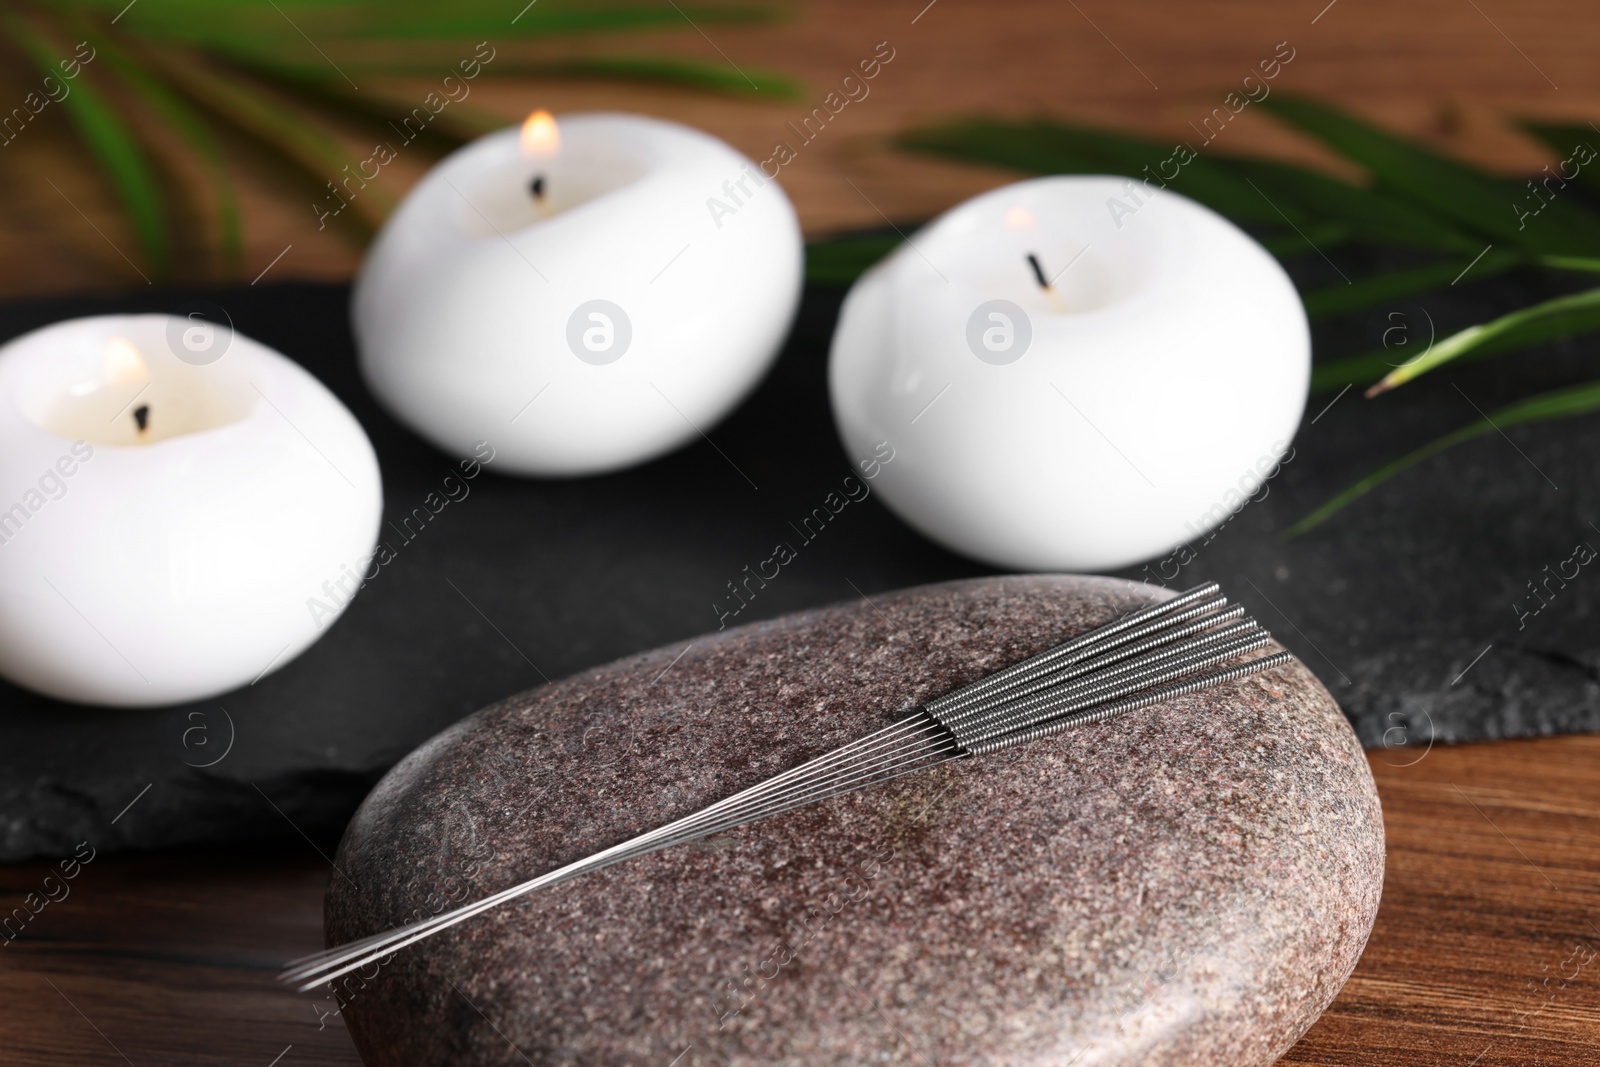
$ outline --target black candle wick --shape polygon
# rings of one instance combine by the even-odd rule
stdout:
[[[529,188],[533,196],[537,199],[543,199],[545,192],[545,177],[542,175],[537,175],[531,180]]]
[[[150,410],[149,404],[144,404],[134,408],[133,415],[138,431],[142,433],[148,429]]]
[[[1026,258],[1031,267],[1040,287],[1046,290],[1050,289],[1051,285],[1046,276],[1039,258],[1034,253],[1029,253]]]

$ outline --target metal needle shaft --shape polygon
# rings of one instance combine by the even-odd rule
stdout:
[[[362,938],[293,962],[281,976],[307,990],[384,958],[409,945],[526,894],[621,862],[945,763],[1036,740],[1283,665],[1293,659],[1285,651],[1238,662],[1271,642],[1270,635],[1207,583],[1161,603],[1149,606],[927,703],[906,718],[659,827],[422,922]]]

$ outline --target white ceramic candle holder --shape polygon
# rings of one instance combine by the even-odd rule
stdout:
[[[159,705],[212,696],[251,682],[289,662],[318,638],[349,597],[334,597],[328,613],[308,611],[309,599],[328,603],[325,582],[354,593],[381,519],[381,484],[374,450],[354,417],[325,387],[298,365],[259,343],[205,320],[141,315],[93,317],[59,323],[20,337],[0,349],[0,673],[19,684],[63,700],[122,706]]]
[[[1132,564],[1192,540],[1241,507],[1286,451],[1303,411],[1309,380],[1309,329],[1297,292],[1273,257],[1233,224],[1190,199],[1125,178],[1054,177],[1023,182],[981,195],[937,219],[859,279],[844,304],[830,356],[830,391],[841,437],[852,456],[870,456],[877,442],[890,441],[897,456],[873,485],[888,506],[930,539],[996,566],[1030,570],[1101,570]]]
[[[751,162],[712,136],[675,124],[632,115],[534,116],[524,127],[489,135],[447,157],[411,191],[372,246],[356,284],[352,307],[362,370],[372,390],[400,419],[443,450],[465,457],[481,439],[495,442],[498,470],[548,477],[593,474],[637,464],[701,437],[753,388],[771,364],[798,308],[804,252],[794,211],[779,186]]]

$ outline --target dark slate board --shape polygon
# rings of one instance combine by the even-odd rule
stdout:
[[[0,859],[65,854],[85,838],[108,850],[271,839],[333,840],[371,783],[406,751],[453,721],[502,696],[609,660],[715,629],[729,583],[759,561],[850,472],[826,406],[825,358],[842,291],[812,289],[779,364],[752,399],[712,433],[719,451],[702,442],[637,470],[590,480],[533,482],[485,474],[408,544],[386,529],[397,554],[318,644],[273,676],[217,700],[151,711],[91,709],[57,703],[0,683]],[[1599,417],[1492,433],[1406,474],[1305,538],[1281,545],[1273,534],[1364,471],[1476,416],[1462,392],[1486,411],[1518,395],[1600,374],[1592,340],[1439,373],[1381,401],[1364,401],[1354,389],[1311,425],[1327,398],[1314,398],[1295,450],[1263,501],[1244,508],[1171,582],[1181,586],[1216,577],[1322,677],[1354,721],[1364,744],[1399,746],[1394,763],[1416,759],[1430,742],[1600,729],[1600,561],[1586,568],[1521,630],[1510,603],[1584,539],[1600,549]],[[344,286],[288,285],[198,293],[227,309],[237,328],[303,362],[346,402],[370,433],[383,467],[387,517],[397,521],[439,486],[452,463],[390,420],[365,392],[355,370]],[[898,587],[987,573],[987,568],[935,548],[871,499],[849,505],[734,619],[740,623]],[[76,314],[176,310],[193,292],[58,300],[0,308],[0,339]],[[1539,278],[1468,284],[1424,303],[1442,331],[1550,294]],[[1319,351],[1350,352],[1390,323],[1378,312],[1318,329]],[[1160,563],[1124,575],[1154,577]]]

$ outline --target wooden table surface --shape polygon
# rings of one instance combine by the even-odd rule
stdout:
[[[977,113],[1008,116],[1052,115],[1183,140],[1282,41],[1294,55],[1270,88],[1326,98],[1483,165],[1529,175],[1557,157],[1512,127],[1509,119],[1531,116],[1600,122],[1600,12],[1590,0],[1091,0],[783,0],[790,17],[771,24],[702,26],[585,41],[564,37],[533,47],[551,58],[571,51],[678,56],[783,73],[802,81],[808,97],[794,101],[719,94],[667,86],[517,77],[479,78],[468,103],[510,122],[541,106],[557,112],[622,108],[706,128],[759,161],[780,141],[799,143],[789,124],[798,122],[883,42],[894,55],[858,103],[850,103],[780,174],[809,235],[923,219],[1015,175],[895,150],[892,138],[914,125]],[[135,238],[58,110],[52,108],[0,154],[0,298],[146,285],[119,248],[137,259]],[[360,251],[336,226],[319,231],[308,195],[282,193],[282,175],[243,153],[229,161],[246,221],[243,282],[271,266],[262,283],[293,278],[344,279],[354,270]],[[1314,162],[1330,159],[1256,109],[1245,109],[1216,142],[1215,151],[1261,151]],[[156,156],[186,200],[210,203],[204,174],[176,148]],[[362,77],[369,91],[419,103],[438,79]],[[378,179],[396,194],[405,192],[429,160],[403,151]],[[31,71],[0,64],[0,101],[20,100],[31,87]],[[333,131],[358,160],[370,155],[376,128]],[[204,235],[198,223],[184,227],[183,277],[194,277],[192,245]]]
[[[779,25],[699,28],[606,42],[611,51],[716,57],[799,76],[815,100],[737,99],[680,89],[524,78],[481,83],[473,102],[513,120],[536,105],[559,111],[621,107],[706,127],[758,159],[858,61],[886,40],[896,52],[865,100],[853,105],[782,174],[809,234],[926,217],[1009,176],[895,151],[891,138],[912,124],[968,113],[1051,114],[1176,137],[1282,40],[1296,51],[1277,87],[1322,96],[1490,167],[1531,172],[1553,158],[1509,126],[1511,116],[1600,120],[1600,10],[1584,0],[1292,0],[1023,0],[1003,5],[972,0],[805,0]],[[1284,1061],[1295,1064],[1452,1065],[1600,1064],[1600,737],[1580,736],[1432,749],[1415,764],[1416,751],[1373,752],[1390,845],[1385,898],[1367,953],[1337,1003]],[[283,960],[317,947],[327,863],[309,846],[291,854],[189,853],[93,859],[0,953],[0,1064],[356,1064],[354,1049],[327,1002],[283,991],[272,977]],[[58,113],[6,148],[0,167],[0,299],[145,286],[119,251],[134,240]],[[360,250],[316,226],[309,205],[278,195],[246,166],[234,166],[247,219],[244,281],[272,263],[270,280],[349,277]],[[1226,147],[1316,161],[1322,156],[1250,110],[1228,127]],[[51,864],[0,867],[0,914],[47,889]],[[422,161],[403,158],[384,172],[399,193],[417,178]],[[26,71],[0,70],[0,90],[27,89]],[[384,91],[420,97],[432,85],[395,80]],[[196,174],[167,159],[176,180],[203,196]]]
[[[1600,782],[1600,735],[1372,753],[1388,830],[1388,863],[1382,908],[1364,957],[1336,1003],[1282,1063],[1390,1067],[1511,1067],[1600,1064]],[[281,962],[320,947],[321,900],[330,866],[309,844],[285,855],[184,853],[134,858],[100,857],[79,869],[66,896],[44,907],[0,956],[0,1063],[17,1066],[131,1064],[327,1067],[360,1063],[330,1001],[288,991],[273,980]],[[8,909],[42,888],[51,864],[0,867],[0,900]],[[904,1054],[905,1045],[886,1027],[883,1051],[892,1058]]]

